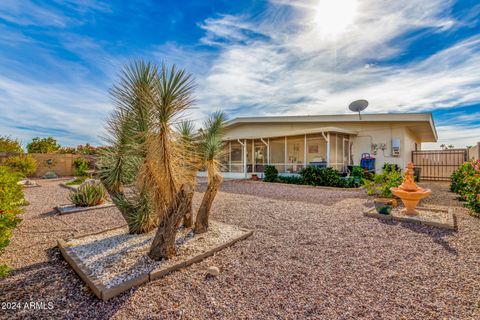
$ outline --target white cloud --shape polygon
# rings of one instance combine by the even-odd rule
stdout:
[[[7,133],[20,138],[26,143],[34,136],[45,136],[54,135],[62,144],[75,145],[80,142],[101,142],[98,136],[101,132],[107,115],[111,108],[106,91],[97,88],[75,84],[69,85],[44,85],[38,82],[25,82],[17,81],[0,76],[0,112],[2,116],[0,122],[0,132]]]
[[[359,1],[358,10],[353,16],[355,20],[347,24],[335,38],[322,36],[322,23],[315,20],[318,1],[274,1],[268,11],[259,20],[242,16],[222,16],[217,19],[208,19],[202,26],[207,32],[202,41],[221,47],[220,53],[199,85],[199,101],[202,110],[224,109],[235,115],[266,115],[342,113],[348,112],[347,105],[352,100],[363,98],[370,100],[369,112],[397,112],[430,111],[437,108],[446,108],[480,101],[480,74],[474,70],[480,70],[480,36],[476,35],[461,41],[423,60],[416,60],[405,65],[383,65],[381,61],[401,55],[410,42],[400,37],[423,28],[424,34],[445,32],[456,28],[457,21],[449,16],[452,2],[441,0],[391,2],[392,1]],[[450,137],[448,130],[440,130],[441,139]]]
[[[265,12],[253,16],[241,15],[218,15],[197,23],[205,33],[197,45],[186,46],[170,42],[138,50],[143,56],[133,57],[117,56],[108,52],[102,42],[68,33],[58,35],[63,48],[76,55],[82,62],[59,61],[45,49],[42,58],[52,70],[68,73],[63,84],[56,82],[26,81],[17,77],[0,76],[0,111],[6,115],[0,123],[0,130],[22,135],[22,129],[14,129],[12,125],[37,127],[41,130],[51,128],[61,130],[67,126],[64,142],[74,144],[86,137],[95,141],[103,126],[103,120],[110,107],[106,88],[111,86],[120,66],[130,59],[143,58],[174,63],[194,73],[198,83],[197,95],[198,105],[191,113],[192,119],[201,120],[210,111],[223,109],[233,116],[343,113],[348,112],[347,106],[352,100],[363,98],[370,100],[369,112],[398,112],[425,111],[480,102],[480,35],[461,40],[429,57],[418,59],[403,65],[388,65],[386,60],[404,55],[413,40],[421,36],[455,31],[459,26],[472,25],[477,17],[467,16],[460,22],[450,16],[451,0],[396,1],[368,0],[320,0],[336,4],[355,2],[356,10],[345,17],[342,10],[332,11],[343,24],[340,28],[331,28],[336,19],[326,19],[328,12],[318,15],[318,0],[275,0],[270,2]],[[38,9],[32,1],[21,2],[6,0],[0,4],[0,18],[21,25],[48,25],[60,27],[77,22],[54,10]],[[440,141],[458,146],[472,144],[478,135],[478,126],[473,128],[459,116],[451,123],[438,125]],[[110,11],[107,6],[94,0],[78,5],[73,0],[62,4],[77,12]],[[421,29],[423,33],[417,37],[403,37]],[[103,75],[96,78],[92,77],[92,69]],[[12,38],[13,34],[5,34],[0,41]],[[331,31],[324,33],[326,27],[333,29],[334,38]],[[319,6],[328,11],[328,6]],[[461,139],[462,135],[470,140]]]

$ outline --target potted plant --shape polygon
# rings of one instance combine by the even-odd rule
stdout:
[[[397,187],[401,184],[402,180],[402,174],[398,171],[394,169],[384,168],[382,174],[375,174],[372,180],[366,180],[364,184],[368,194],[371,195],[377,195],[378,197],[374,199],[375,209],[380,214],[390,214],[393,208],[397,206],[397,202],[390,190],[391,187]]]

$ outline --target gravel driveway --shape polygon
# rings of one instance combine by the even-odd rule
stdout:
[[[213,219],[255,230],[253,236],[199,263],[161,279],[131,290],[104,303],[92,295],[55,248],[56,239],[119,226],[124,223],[116,207],[59,216],[51,211],[55,205],[67,202],[68,191],[58,186],[59,181],[41,182],[42,188],[28,188],[25,192],[30,204],[23,215],[23,220],[5,254],[0,257],[0,263],[7,263],[14,268],[12,275],[0,282],[0,302],[21,302],[21,310],[0,310],[0,318],[111,319],[352,319],[480,319],[480,220],[468,216],[444,183],[426,184],[437,192],[427,204],[440,206],[453,205],[459,219],[459,232],[444,231],[428,227],[394,222],[381,222],[375,219],[363,217],[362,210],[372,202],[360,191],[333,190],[273,184],[232,181],[225,182],[214,203]],[[206,267],[216,265],[222,272],[217,278],[205,278]],[[45,303],[45,310],[25,308],[24,302]],[[197,194],[194,200],[197,206],[202,194]]]

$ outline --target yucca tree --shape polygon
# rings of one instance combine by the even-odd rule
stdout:
[[[218,111],[210,116],[204,123],[204,127],[199,133],[198,152],[201,158],[203,167],[206,169],[208,177],[208,184],[207,189],[204,195],[196,217],[194,232],[197,234],[206,232],[208,229],[208,225],[210,210],[219,187],[223,179],[221,174],[220,165],[221,167],[220,160],[225,151],[223,138],[226,116],[224,112]]]
[[[170,258],[176,253],[175,244],[176,231],[182,219],[191,206],[191,200],[193,196],[195,157],[189,158],[187,141],[174,129],[174,125],[179,123],[185,111],[189,109],[193,103],[193,97],[194,83],[191,75],[182,70],[177,70],[174,65],[169,71],[163,64],[161,70],[155,79],[152,94],[147,99],[152,103],[154,110],[153,120],[155,124],[155,130],[149,133],[145,140],[147,149],[145,162],[143,163],[139,173],[141,185],[147,185],[152,197],[154,210],[159,218],[159,225],[149,252],[150,258],[157,260]]]
[[[189,150],[193,150],[192,143],[181,131],[175,130],[174,126],[179,123],[185,111],[192,105],[194,85],[192,77],[183,70],[178,70],[175,66],[168,68],[163,64],[160,69],[151,63],[137,62],[125,68],[118,83],[112,88],[112,93],[115,109],[108,122],[108,130],[110,134],[106,141],[113,147],[102,155],[100,163],[101,168],[100,175],[102,181],[127,222],[131,233],[147,232],[158,226],[149,254],[152,259],[168,258],[175,254],[175,236],[177,228],[191,206],[197,165],[196,158]]]
[[[177,131],[179,132],[180,136],[185,147],[183,151],[184,156],[186,159],[186,161],[182,161],[185,167],[185,173],[191,175],[190,179],[187,179],[193,184],[190,186],[193,190],[195,188],[196,180],[196,175],[201,164],[199,156],[197,152],[197,142],[195,139],[195,127],[193,121],[185,120],[180,123],[177,127]],[[189,198],[190,206],[183,218],[183,228],[189,228],[193,227],[193,213],[192,202],[194,193],[193,192],[189,194],[191,199]]]
[[[113,201],[117,206],[128,224],[130,233],[143,233],[152,230],[158,223],[158,219],[153,212],[150,199],[151,195],[146,185],[137,183],[139,170],[146,157],[146,138],[150,131],[154,130],[153,114],[154,110],[153,106],[146,97],[151,96],[159,69],[151,64],[141,61],[130,64],[123,69],[119,80],[110,91],[114,106],[114,110],[107,122],[107,130],[109,134],[105,139],[110,148],[101,153],[99,164],[100,168],[100,178],[110,195]]]

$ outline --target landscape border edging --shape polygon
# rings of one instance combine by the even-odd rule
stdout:
[[[100,205],[88,207],[78,207],[74,210],[66,211],[62,211],[61,207],[69,205],[70,204],[60,205],[57,206],[53,209],[56,210],[60,215],[64,215],[74,213],[99,209],[101,209],[113,207],[115,206],[115,204],[111,202],[108,202]]]
[[[409,218],[407,217],[401,217],[390,214],[386,215],[375,212],[375,208],[371,208],[364,211],[363,216],[370,217],[385,220],[391,220],[400,222],[404,222],[418,224],[433,227],[454,231],[458,231],[458,226],[456,214],[454,212],[453,208],[450,207],[446,209],[432,208],[422,207],[418,207],[418,209],[428,210],[440,212],[445,212],[452,217],[451,223],[441,223],[433,221],[427,221]]]

